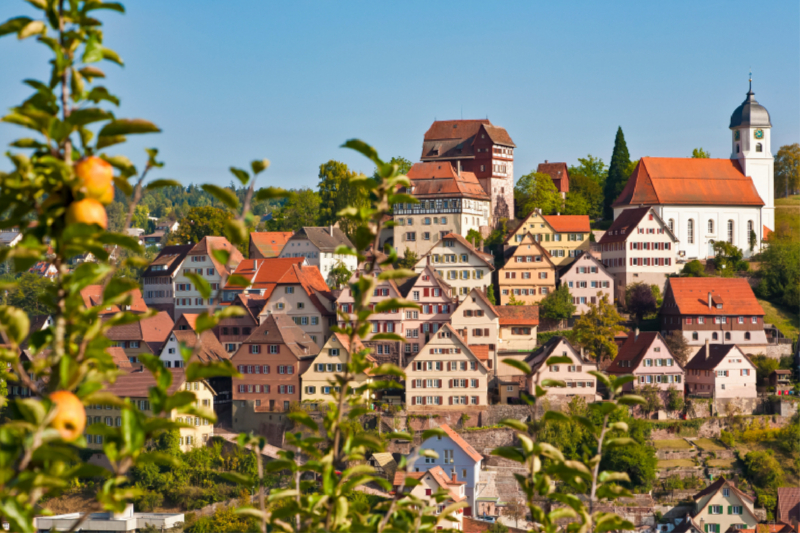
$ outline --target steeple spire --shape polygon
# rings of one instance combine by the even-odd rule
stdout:
[[[749,76],[749,94],[752,94],[752,69],[750,69]]]

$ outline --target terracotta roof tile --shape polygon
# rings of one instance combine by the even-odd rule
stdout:
[[[200,348],[195,357],[204,363],[227,360],[231,357],[225,350],[213,332],[209,330],[207,330],[200,334]],[[197,343],[198,336],[194,331],[186,330],[177,330],[172,332],[178,342],[185,344],[190,348],[194,349]]]
[[[676,278],[668,279],[668,286],[664,300],[669,304],[671,298],[677,307],[677,313],[681,315],[734,315],[763,316],[764,312],[757,300],[747,280],[743,278],[725,278],[713,277],[691,278]],[[712,298],[724,297],[724,303],[722,309],[718,309],[713,304],[709,309],[708,300],[708,293],[712,293]]]
[[[209,259],[215,266],[218,272],[227,274],[231,274],[227,266],[220,263],[211,252],[214,250],[227,250],[230,254],[230,258],[229,262],[234,269],[244,258],[240,251],[229,242],[227,238],[216,236],[205,236],[191,250],[187,255],[207,255]]]
[[[620,348],[618,354],[606,369],[607,373],[629,374],[638,367],[647,351],[650,347],[657,339],[661,339],[669,355],[672,356],[666,343],[659,332],[646,331],[638,333],[638,337],[632,333],[628,335],[625,341]],[[627,361],[631,364],[625,367],[621,366],[621,361]],[[673,358],[678,368],[681,368],[679,363]]]
[[[255,246],[261,255],[266,258],[275,257],[279,256],[284,246],[293,235],[293,232],[251,232],[250,237],[251,241]],[[251,255],[253,253],[251,249]]]
[[[179,268],[186,256],[192,249],[194,245],[178,245],[174,246],[166,246],[162,248],[158,255],[143,273],[141,277],[155,277],[170,276]],[[164,265],[164,270],[155,270],[154,267]]]
[[[467,455],[475,461],[480,461],[484,458],[456,432],[446,424],[440,425],[440,427]]]
[[[81,290],[81,295],[87,307],[94,307],[102,304],[102,295],[103,289],[102,285],[90,285]],[[136,288],[129,292],[131,300],[131,305],[123,310],[135,313],[144,313],[149,310],[143,299],[140,289]],[[100,315],[114,314],[120,312],[120,308],[116,305],[112,305],[100,312]]]
[[[800,521],[800,487],[782,487],[777,489],[777,502],[778,520],[789,523],[796,521]]]
[[[738,161],[729,159],[664,158],[642,157],[622,192],[613,205],[617,206],[628,205],[747,205],[764,206],[763,200],[759,195],[751,178],[744,175]]]
[[[106,351],[113,359],[118,368],[124,370],[131,370],[133,367],[125,352],[123,348],[119,347],[107,347]]]
[[[462,171],[459,175],[448,161],[436,161],[434,162],[422,162],[414,164],[408,172],[408,176],[412,181],[412,189],[410,193],[417,198],[436,198],[442,195],[471,198],[481,200],[488,200],[490,199],[473,172]]]
[[[645,216],[650,211],[649,207],[624,209],[616,218],[600,240],[599,244],[622,242],[626,241],[629,236],[633,234],[635,229]]]
[[[106,333],[107,338],[114,341],[125,341],[138,340],[146,343],[154,354],[159,353],[173,328],[174,323],[169,313],[165,311],[161,311],[155,316],[143,319],[134,323],[116,326],[111,327]]]
[[[284,314],[270,314],[265,319],[242,344],[242,346],[254,344],[278,344],[286,346],[297,359],[316,356],[319,352],[320,348],[302,328],[293,322],[292,318]],[[235,360],[237,355],[243,351],[241,347],[231,360]],[[261,350],[267,358],[266,350]]]
[[[472,344],[468,346],[475,356],[482,361],[488,361],[489,357],[489,344]]]
[[[554,230],[559,233],[588,233],[591,231],[590,222],[588,215],[545,215],[543,217]]]
[[[539,305],[523,305],[521,306],[496,306],[495,309],[499,316],[499,322],[501,326],[531,326],[539,324]]]
[[[554,183],[558,192],[569,192],[569,183],[568,168],[566,163],[562,162],[552,163],[547,162],[538,164],[537,172],[547,174],[550,176]]]
[[[155,378],[151,372],[145,370],[143,371],[136,371],[118,376],[114,384],[108,385],[107,390],[112,393],[124,398],[147,398],[150,388],[156,386]],[[168,390],[168,394],[172,394],[178,390],[186,381],[185,368],[169,368],[168,370],[173,376],[172,382]]]

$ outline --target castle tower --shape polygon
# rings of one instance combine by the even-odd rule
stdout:
[[[771,123],[770,116],[767,110],[755,100],[752,88],[752,80],[750,80],[750,87],[745,100],[732,114],[729,128],[732,130],[732,150],[731,159],[737,159],[744,174],[751,177],[758,193],[765,204],[762,210],[762,224],[771,230],[775,230],[774,203],[774,160],[771,150]]]

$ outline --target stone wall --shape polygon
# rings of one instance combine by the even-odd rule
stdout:
[[[766,346],[765,355],[770,358],[779,359],[785,356],[792,356],[792,344],[771,344]]]
[[[704,477],[703,468],[704,467],[699,466],[695,467],[679,467],[658,469],[657,474],[659,479],[667,478],[676,475],[680,477]]]
[[[660,460],[681,459],[689,459],[691,460],[697,458],[699,454],[698,450],[695,448],[688,450],[670,450],[660,449],[656,450],[656,458]]]
[[[285,415],[281,413],[255,411],[254,401],[243,401],[237,400],[232,402],[232,421],[233,431],[237,433],[244,432],[251,432],[266,437],[268,443],[274,446],[283,447],[284,441],[284,431],[293,425],[287,420]]]
[[[795,401],[784,401],[780,400],[771,403],[772,413],[779,416],[791,418],[793,416],[798,412],[798,407],[799,403]]]

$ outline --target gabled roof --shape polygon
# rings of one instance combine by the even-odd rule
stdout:
[[[221,264],[214,256],[211,252],[214,250],[227,250],[230,254],[230,258],[229,263],[235,268],[244,258],[240,251],[229,242],[227,238],[216,236],[206,236],[201,239],[190,251],[187,255],[207,255],[210,261],[215,265],[216,269],[219,273],[230,274],[231,272],[226,265]]]
[[[450,438],[458,446],[472,459],[477,462],[482,460],[483,456],[480,454],[447,424],[439,426]]]
[[[536,350],[527,356],[524,361],[530,365],[532,374],[535,374],[542,365],[552,356],[554,351],[563,340],[575,353],[578,353],[578,357],[580,360],[580,355],[572,346],[568,339],[562,336],[553,336]]]
[[[543,217],[556,233],[587,233],[591,232],[590,221],[588,215],[544,215]]]
[[[103,299],[102,295],[103,289],[103,285],[91,285],[81,289],[81,295],[87,308],[95,307],[101,304]],[[135,313],[144,313],[149,310],[143,299],[140,289],[136,288],[129,292],[131,302],[130,306],[124,306],[123,310]],[[100,311],[99,316],[119,313],[122,310],[116,305],[112,305]]]
[[[172,276],[176,270],[180,267],[187,254],[191,251],[194,246],[190,244],[184,245],[166,246],[161,249],[157,257],[151,263],[141,276],[143,277],[155,277]],[[163,266],[164,270],[154,270],[154,266]]]
[[[452,293],[452,287],[444,281],[442,277],[437,274],[435,269],[430,265],[426,265],[422,272],[418,275],[411,278],[408,278],[404,281],[400,279],[401,283],[398,287],[400,295],[404,298],[408,297],[411,291],[417,284],[423,274],[427,273],[443,292],[443,296],[448,298],[451,300],[455,300],[455,298],[450,296]]]
[[[668,286],[664,300],[668,305],[665,310],[663,305],[661,309],[672,313],[673,309],[669,305],[674,303],[678,314],[685,315],[740,315],[761,316],[765,314],[763,309],[758,302],[747,280],[743,278],[731,278],[709,277],[696,278],[682,277],[673,277],[668,280]],[[708,300],[709,292],[716,302],[720,298],[724,299],[723,308],[718,310],[714,304],[709,309]]]
[[[314,357],[319,353],[320,348],[303,329],[294,322],[292,318],[284,314],[269,314],[244,342],[241,346],[255,344],[283,344],[298,359]],[[232,357],[235,361],[236,355]]]
[[[442,159],[471,159],[475,157],[475,142],[478,138],[479,133],[484,132],[493,143],[512,147],[516,146],[504,128],[492,125],[488,119],[480,119],[478,120],[457,120],[435,121],[424,135],[421,160]]]
[[[468,296],[470,297],[474,297],[481,300],[489,309],[494,315],[499,317],[499,313],[496,306],[491,303],[486,295],[482,290],[477,288],[473,288],[470,292]],[[460,307],[467,299],[465,298],[463,302],[458,306]]]
[[[473,354],[480,360],[484,362],[489,360],[489,344],[470,344],[469,347]]]
[[[119,369],[128,371],[132,369],[133,367],[128,357],[123,348],[117,347],[107,347],[106,351],[113,359],[115,363]]]
[[[633,205],[741,205],[763,206],[764,202],[758,193],[751,178],[743,173],[738,161],[733,159],[665,158],[642,157],[620,195],[612,206]]]
[[[617,355],[606,369],[606,372],[610,373],[629,374],[640,365],[642,360],[650,347],[659,339],[666,350],[668,355],[673,359],[678,368],[682,368],[678,362],[671,353],[664,339],[659,332],[646,331],[635,334],[628,334],[628,337],[620,348]],[[630,362],[630,366],[623,367],[620,363],[624,361]]]
[[[440,248],[444,247],[442,243],[444,240],[451,239],[455,240],[464,246],[470,254],[473,254],[480,259],[492,270],[494,270],[493,262],[494,258],[491,254],[485,253],[478,250],[462,236],[456,233],[449,233],[444,236],[440,242],[434,245],[422,256],[420,260],[431,255],[434,249]]]
[[[673,529],[671,533],[689,533],[698,532],[703,533],[704,529],[694,522],[692,515],[687,514],[683,520]]]
[[[116,379],[115,383],[107,385],[107,391],[117,395],[123,398],[144,398],[148,397],[149,389],[156,386],[155,378],[151,372],[144,370],[119,375]],[[169,368],[167,369],[172,375],[172,383],[166,392],[171,395],[181,388],[186,381],[185,368]],[[209,389],[213,391],[209,385]]]
[[[195,355],[198,360],[204,363],[221,361],[230,359],[230,355],[226,352],[214,333],[210,330],[206,330],[200,334],[200,349]],[[196,332],[189,330],[176,330],[171,333],[176,339],[179,344],[186,344],[186,346],[194,350],[197,344],[198,338]]]
[[[286,243],[293,236],[293,232],[251,232],[250,237],[251,241],[255,246],[261,255],[266,258],[274,257],[278,257]],[[251,255],[253,253],[251,249]]]
[[[494,306],[499,318],[499,324],[502,326],[534,326],[539,324],[539,305],[523,305],[513,306],[508,305],[504,306]]]
[[[407,175],[411,180],[411,187],[408,192],[417,198],[439,198],[443,195],[450,197],[462,197],[488,201],[489,197],[481,185],[473,172],[462,171],[458,173],[448,161],[419,162],[412,166]]]
[[[728,482],[725,478],[721,476],[714,482],[693,496],[692,498],[696,501],[706,496],[719,492],[724,486],[731,489],[742,498],[752,502],[756,501],[753,497],[741,491],[732,483]]]
[[[647,214],[652,213],[654,217],[664,229],[667,234],[671,236],[674,243],[678,240],[669,228],[652,208],[648,207],[638,207],[623,210],[608,229],[600,240],[598,244],[602,244],[622,242],[626,241],[629,236],[636,234],[635,230]]]
[[[733,344],[708,344],[710,355],[708,358],[705,344],[684,367],[688,370],[692,369],[701,370],[714,370],[725,358],[729,356],[731,351],[738,348]],[[743,358],[755,368],[748,356],[739,350]]]
[[[516,256],[519,251],[519,255],[530,255],[521,247],[533,245],[546,260],[553,269],[557,268],[555,264],[552,260],[550,252],[534,239],[532,234],[529,232],[524,235],[522,240],[515,246],[508,247],[504,252],[504,258],[506,263],[503,269],[510,268],[509,262],[511,258]],[[536,263],[527,263],[527,262],[522,265],[528,265],[533,268]]]
[[[579,267],[586,267],[581,262],[589,261],[594,266],[598,268],[598,273],[602,273],[604,274],[613,280],[613,275],[609,273],[602,263],[602,261],[590,253],[581,253],[573,262],[561,268],[559,272],[559,280],[563,279],[563,277],[569,274],[578,272],[575,270]]]
[[[339,246],[345,246],[351,248],[355,247],[342,230],[336,226],[328,227],[304,227],[297,231],[286,243],[296,240],[309,240],[320,252],[331,253]]]
[[[550,163],[546,161],[545,163],[540,163],[537,168],[537,172],[546,174],[550,176],[558,192],[569,193],[569,180],[567,163],[562,162]]]
[[[145,342],[154,354],[159,353],[170,334],[174,323],[169,313],[165,311],[161,311],[156,315],[133,323],[115,326],[111,327],[106,333],[108,339],[114,341],[137,341]]]
[[[183,313],[173,325],[173,330],[181,330],[181,326],[186,325],[190,330],[195,331],[196,329],[196,321],[199,314],[197,313]]]
[[[450,323],[444,323],[438,333],[434,334],[425,346],[426,347],[437,339],[439,334],[446,331],[450,334],[450,338],[455,340],[461,345],[462,353],[475,360],[482,368],[488,372],[489,370],[484,360],[482,360],[474,354],[466,341]],[[416,354],[411,358],[407,360],[406,368],[410,368],[418,356],[419,358],[421,354],[427,353],[423,346],[423,350]]]

